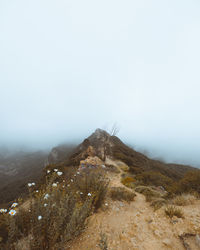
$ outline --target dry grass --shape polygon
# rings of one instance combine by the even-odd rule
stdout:
[[[133,189],[135,188],[135,183],[136,181],[133,177],[127,176],[125,177],[124,177],[121,179],[121,183],[127,187]]]
[[[106,166],[105,171],[118,174],[120,173],[119,169],[115,166],[113,165],[106,164]]]
[[[157,191],[150,187],[146,186],[139,186],[135,188],[135,191],[141,193],[146,197],[146,201],[149,202],[150,202],[157,198],[161,198],[161,194]]]
[[[125,189],[126,188],[118,187],[112,187],[110,190],[110,197],[114,200],[118,200],[122,201],[123,200],[128,202],[133,201],[136,195],[134,195],[136,194],[132,192]]]
[[[31,193],[30,196],[34,198],[34,202],[31,203],[30,210],[18,209],[15,216],[10,216],[6,213],[7,231],[4,226],[4,231],[8,233],[7,242],[3,242],[0,246],[0,249],[17,249],[23,242],[26,238],[26,245],[28,245],[31,250],[46,249],[62,249],[62,247],[68,241],[80,234],[86,225],[88,216],[94,211],[100,207],[104,199],[109,181],[105,177],[105,173],[102,171],[91,170],[87,173],[82,173],[82,177],[76,174],[65,182],[61,179],[57,186],[53,187],[52,184],[57,177],[54,173],[49,180],[47,185],[37,193]],[[48,193],[48,196],[45,200],[45,195],[47,196]]]
[[[159,209],[168,202],[164,199],[162,198],[156,198],[152,200],[150,205],[154,208],[154,212],[155,211]]]
[[[194,204],[195,200],[196,202],[196,197],[194,195],[188,194],[180,194],[182,195],[178,195],[171,200],[173,201],[171,201],[173,205],[182,206],[184,206]]]
[[[106,234],[101,232],[100,235],[100,237],[99,244],[98,244],[100,249],[103,250],[108,250],[108,247],[107,238]]]
[[[174,206],[167,206],[165,209],[165,213],[168,217],[173,218],[171,217],[175,216],[179,218],[184,218],[183,211],[181,209]]]

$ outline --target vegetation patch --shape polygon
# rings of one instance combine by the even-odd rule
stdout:
[[[183,211],[181,209],[174,206],[170,206],[172,205],[168,206],[165,208],[165,213],[168,217],[173,218],[171,217],[175,216],[179,218],[184,218]]]
[[[152,200],[150,205],[154,208],[154,212],[155,211],[159,209],[168,202],[164,199],[162,198],[156,198]]]
[[[200,194],[200,170],[194,170],[196,171],[191,171],[187,172],[181,180],[173,186],[171,191],[178,194],[185,193],[190,193],[195,192],[199,194]]]
[[[194,204],[195,200],[196,202],[196,197],[194,195],[190,194],[180,194],[182,195],[178,195],[174,197],[171,201],[172,204],[175,205],[180,206],[184,206]]]
[[[136,180],[134,178],[130,176],[125,176],[127,177],[122,177],[121,182],[122,184],[129,188],[134,189],[135,187]]]
[[[139,186],[135,188],[135,191],[140,193],[144,195],[145,195],[146,199],[146,201],[150,202],[151,201],[155,199],[156,198],[160,198],[162,197],[160,193],[152,188],[147,186]]]
[[[90,214],[100,207],[104,199],[107,190],[108,182],[105,176],[105,172],[101,171],[92,170],[81,177],[79,172],[73,175],[70,179],[64,180],[61,173],[55,169],[56,172],[52,174],[46,186],[37,192],[30,192],[30,208],[25,210],[20,208],[16,209],[12,207],[13,212],[5,213],[0,215],[1,224],[0,229],[4,234],[0,235],[3,239],[0,244],[0,249],[17,249],[26,239],[26,245],[28,245],[30,250],[42,249],[60,249],[70,240],[81,233],[87,223],[87,219]],[[56,182],[57,176],[60,176],[60,180]]]
[[[104,166],[106,166],[105,170],[109,172],[119,174],[120,173],[119,169],[115,166],[113,165],[107,164]]]
[[[129,202],[133,201],[136,195],[136,194],[130,191],[129,191],[122,187],[112,187],[110,190],[110,197],[114,200],[125,201]]]
[[[172,179],[158,172],[152,171],[146,171],[148,172],[144,172],[136,176],[137,181],[138,180],[145,185],[149,185],[162,186],[166,189],[168,189],[168,187],[172,185],[173,182]]]

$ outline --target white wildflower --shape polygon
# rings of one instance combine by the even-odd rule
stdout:
[[[84,192],[80,192],[81,196],[83,193]]]
[[[13,203],[11,207],[16,207],[18,204],[19,203]]]
[[[45,203],[44,206],[45,207],[49,204]]]
[[[59,171],[57,170],[59,169],[54,169],[55,172]]]
[[[57,173],[60,177],[63,173],[58,171]]]
[[[49,194],[45,194],[44,199],[48,199],[49,198]]]
[[[42,218],[42,216],[40,214],[38,217],[38,220],[41,220]]]
[[[32,185],[32,183],[28,183],[28,186],[31,187]]]
[[[71,179],[71,182],[73,182],[73,179]]]
[[[32,186],[35,186],[35,183],[33,181]]]
[[[16,214],[16,211],[14,210],[10,210],[9,213],[12,217],[13,216]]]
[[[36,194],[37,193],[40,191],[36,190]]]
[[[51,172],[50,170],[47,170],[47,174]]]
[[[7,209],[0,209],[0,213],[6,213],[7,211]]]
[[[93,194],[89,193],[88,192],[88,196],[91,196]]]
[[[57,183],[53,183],[52,186],[53,187],[57,187]]]

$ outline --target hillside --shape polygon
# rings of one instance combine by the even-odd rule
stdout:
[[[37,180],[41,177],[42,171],[44,167],[44,163],[47,157],[47,152],[40,151],[36,152],[22,152],[24,151],[16,152],[9,152],[9,150],[5,151],[1,151],[0,158],[0,204],[2,205],[12,201],[21,195],[27,194],[27,183],[31,181],[32,182]]]
[[[138,152],[124,144],[118,137],[109,135],[105,130],[97,129],[93,134],[86,139],[79,145],[75,148],[70,151],[69,149],[65,155],[62,147],[58,147],[54,148],[48,158],[52,159],[55,152],[62,152],[62,157],[57,156],[57,160],[49,160],[49,164],[62,169],[64,167],[72,166],[76,167],[79,166],[81,160],[85,159],[91,154],[87,149],[91,147],[93,151],[93,155],[95,155],[105,162],[106,157],[109,157],[113,159],[119,160],[127,164],[129,173],[135,175],[137,179],[147,184],[160,185],[164,185],[165,188],[172,189],[173,184],[177,184],[177,181],[181,181],[186,174],[187,173],[191,173],[199,172],[199,170],[193,167],[187,165],[183,165],[170,163],[165,163],[157,160],[151,159],[143,154]],[[172,191],[174,192],[177,187],[174,187]]]
[[[47,159],[48,163],[43,170],[40,179],[36,180],[36,186],[29,182],[29,199],[19,200],[10,207],[6,207],[10,213],[0,209],[0,247],[4,249],[25,250],[66,249],[75,250],[98,249],[109,250],[113,249],[120,250],[156,250],[165,249],[196,250],[200,248],[200,217],[199,213],[200,201],[200,171],[192,167],[174,164],[168,164],[150,159],[146,156],[128,147],[118,138],[110,135],[105,131],[98,129],[77,147],[70,147],[62,145],[53,149]]]

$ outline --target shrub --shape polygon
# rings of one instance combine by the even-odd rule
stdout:
[[[106,164],[106,166],[105,171],[106,171],[118,174],[119,173],[120,173],[119,169],[115,166],[114,165],[110,165]]]
[[[159,209],[164,205],[166,204],[166,200],[162,198],[155,198],[154,200],[153,198],[150,205],[154,208],[154,212],[155,211]]]
[[[148,185],[162,186],[167,189],[173,183],[171,179],[168,177],[158,172],[152,171],[146,171],[148,172],[144,172],[136,176],[136,179],[142,182],[143,184]]]
[[[128,202],[133,201],[136,195],[136,194],[132,192],[125,189],[126,188],[118,187],[112,187],[110,190],[110,195],[113,200],[118,200],[122,201],[123,200]]]
[[[165,213],[168,217],[173,218],[171,217],[175,216],[179,218],[184,218],[184,216],[182,210],[179,208],[174,207],[176,206],[167,206],[165,209]]]
[[[143,194],[144,196],[145,194],[146,200],[147,201],[149,201],[147,202],[151,201],[156,198],[160,198],[161,196],[161,195],[157,190],[156,192],[153,188],[145,186],[139,186],[135,188],[135,191]]]
[[[87,168],[83,170],[81,174],[76,177],[75,180],[74,184],[79,191],[82,192],[81,198],[82,202],[88,197],[88,193],[92,193],[93,195],[93,203],[92,203],[96,210],[101,207],[104,201],[106,195],[107,189],[109,182],[105,175],[105,171],[101,169],[96,168],[91,170]]]
[[[194,195],[188,194],[180,194],[182,195],[178,195],[173,198],[171,202],[172,202],[172,204],[179,206],[183,206],[193,204],[195,202],[196,198]]]
[[[125,185],[125,186],[133,189],[135,187],[135,183],[136,181],[133,177],[127,176],[125,178],[124,176],[121,180],[122,184]]]
[[[176,188],[175,192],[177,193],[196,192],[200,193],[200,170],[196,170],[198,171],[191,171],[187,172],[184,176],[179,182],[176,186]]]
[[[91,170],[86,173],[82,173],[82,176],[76,175],[72,177],[66,182],[62,182],[52,186],[52,179],[54,182],[54,174],[45,187],[37,193],[31,193],[30,203],[30,209],[27,211],[23,209],[18,209],[15,216],[9,216],[9,221],[8,240],[3,249],[16,249],[15,246],[20,244],[20,239],[24,240],[26,237],[29,242],[30,248],[31,250],[44,249],[62,249],[63,245],[74,237],[81,233],[84,228],[87,221],[87,217],[96,209],[100,207],[106,193],[108,182],[105,178],[104,173],[95,170]]]

